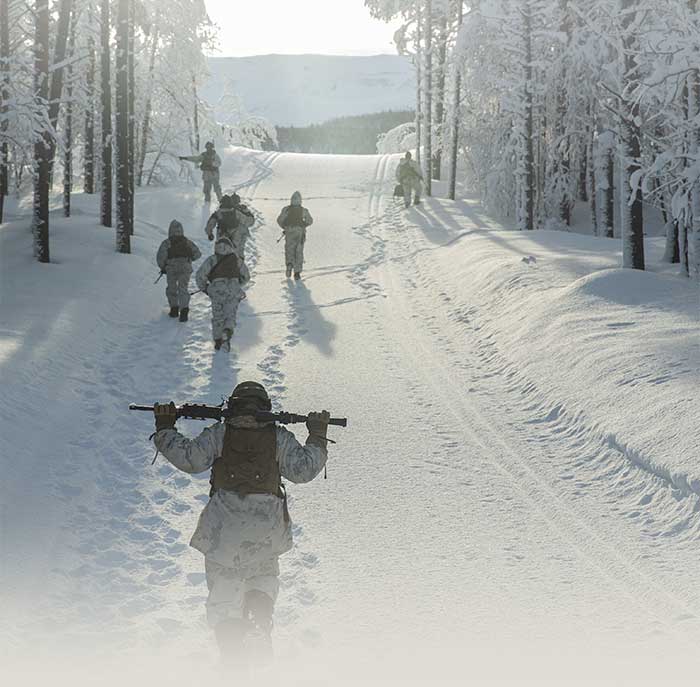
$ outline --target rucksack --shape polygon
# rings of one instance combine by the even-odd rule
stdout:
[[[209,282],[222,278],[225,279],[240,279],[241,275],[238,256],[234,253],[225,256],[217,262],[210,272],[207,278]]]
[[[192,250],[189,242],[187,238],[183,236],[176,236],[169,239],[168,260],[183,258],[192,259]]]
[[[401,184],[397,184],[394,189],[393,197],[399,197],[403,198],[405,194],[403,185]]]
[[[217,213],[217,228],[220,236],[224,236],[230,234],[233,230],[238,228],[239,224],[238,213],[235,209],[224,211],[219,210]]]
[[[287,211],[286,217],[284,223],[285,228],[294,227],[306,227],[306,223],[304,221],[304,208],[301,206],[290,206]]]
[[[210,151],[205,151],[202,155],[202,161],[199,168],[203,171],[215,171],[215,167],[214,164],[216,156],[216,152],[214,150]]]

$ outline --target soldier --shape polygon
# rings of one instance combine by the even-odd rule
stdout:
[[[180,160],[193,162],[199,166],[202,174],[204,199],[206,203],[211,203],[211,190],[213,186],[218,201],[221,200],[222,194],[220,183],[220,169],[222,162],[220,157],[216,152],[213,142],[206,142],[204,153],[194,156],[180,156]]]
[[[302,197],[299,191],[295,191],[291,198],[291,204],[283,208],[277,220],[278,224],[283,230],[285,241],[286,277],[290,278],[293,270],[295,280],[300,280],[304,259],[304,246],[306,238],[306,228],[313,224],[313,219],[307,209],[302,206]]]
[[[321,471],[327,462],[327,430],[329,415],[326,411],[308,414],[307,426],[309,434],[303,446],[289,430],[270,422],[258,422],[256,412],[270,410],[272,402],[263,386],[254,382],[245,382],[236,386],[228,402],[234,416],[222,423],[218,422],[207,428],[195,439],[186,438],[175,429],[177,416],[174,404],[156,404],[154,408],[156,427],[154,442],[158,450],[178,469],[193,474],[211,470],[210,500],[203,510],[190,544],[204,554],[206,576],[209,593],[206,607],[208,622],[214,630],[224,665],[246,672],[251,657],[267,661],[272,657],[271,637],[274,605],[279,589],[279,556],[292,549],[292,525],[288,510],[283,478],[295,483],[311,482]]]
[[[169,316],[173,318],[178,317],[180,322],[187,322],[188,318],[190,297],[189,290],[189,283],[192,272],[192,263],[201,257],[201,252],[195,244],[184,236],[184,230],[182,224],[174,218],[169,227],[169,238],[162,242],[157,253],[157,263],[162,273],[166,275],[167,281],[166,294],[170,307]]]
[[[216,241],[214,255],[210,256],[200,267],[196,275],[196,282],[199,289],[210,297],[212,305],[212,328],[215,350],[230,350],[230,341],[233,335],[239,303],[246,296],[241,286],[251,278],[246,265],[235,252],[230,239],[223,237]]]
[[[222,196],[219,209],[211,215],[205,227],[205,231],[209,240],[214,240],[214,229],[216,229],[216,238],[226,237],[230,239],[236,253],[241,259],[245,261],[245,244],[250,235],[249,228],[255,223],[255,217],[246,205],[241,204],[239,196],[235,192],[232,196],[226,195]]]
[[[414,205],[420,204],[420,197],[422,193],[423,183],[423,175],[417,163],[412,160],[412,153],[406,152],[404,159],[401,160],[396,171],[396,177],[398,182],[403,186],[405,206],[407,208],[411,205],[412,191],[415,195]]]

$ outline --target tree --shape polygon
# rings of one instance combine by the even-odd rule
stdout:
[[[110,0],[100,0],[100,25],[101,98],[101,161],[101,220],[102,226],[112,227],[112,117],[111,96],[110,19]]]
[[[9,0],[0,2],[0,140],[0,223],[3,222],[5,198],[8,194],[9,186],[8,180],[9,174],[9,144],[6,137],[9,126],[8,118],[10,94],[10,43],[9,20]]]
[[[34,63],[35,91],[38,107],[44,116],[44,127],[35,135],[34,154],[34,198],[33,225],[35,254],[39,262],[48,263],[50,259],[49,242],[49,203],[51,151],[52,145],[50,131],[48,98],[49,100],[49,0],[35,0],[34,11],[35,18]]]
[[[117,220],[116,243],[118,253],[131,253],[130,237],[132,233],[130,212],[131,206],[131,192],[129,168],[129,87],[129,64],[130,0],[118,0],[117,8],[116,81],[116,138],[117,160],[117,185],[116,189],[117,211]]]

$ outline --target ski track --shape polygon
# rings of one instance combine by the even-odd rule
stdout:
[[[630,546],[609,524],[603,533],[587,518],[586,501],[593,498],[606,502],[613,516],[636,525],[650,547],[644,559],[652,559],[654,547],[667,546],[674,538],[680,548],[696,546],[700,535],[700,505],[695,495],[644,469],[643,461],[633,459],[618,448],[608,432],[588,425],[584,417],[547,398],[532,381],[524,378],[498,351],[495,337],[479,325],[479,308],[456,303],[436,277],[405,256],[416,253],[415,234],[399,206],[389,209],[373,226],[356,226],[356,232],[372,242],[375,264],[394,299],[375,303],[390,330],[403,334],[381,342],[383,354],[394,361],[391,372],[401,378],[406,358],[416,361],[410,372],[421,377],[421,383],[405,379],[421,410],[420,420],[430,415],[447,456],[426,458],[426,463],[464,475],[459,448],[464,443],[484,446],[484,455],[502,456],[493,466],[497,474],[517,487],[535,517],[542,517],[570,555],[583,560],[593,571],[648,614],[651,629],[674,635],[679,642],[692,642],[685,634],[688,621],[699,622],[700,599],[676,596],[671,578],[665,584],[657,581],[658,573],[673,576],[673,568],[654,570],[626,554]],[[534,446],[548,472],[540,474],[518,455],[518,444]],[[466,326],[475,357],[465,361],[453,342],[464,339]],[[492,418],[506,419],[510,435],[506,441],[497,435]],[[497,398],[498,405],[488,414],[469,399],[477,395],[482,408]],[[446,309],[437,309],[425,294],[438,293]],[[445,429],[445,416],[454,418],[450,431]],[[431,402],[424,401],[426,386],[430,389]],[[653,502],[656,507],[652,514],[644,508]],[[370,201],[374,208],[380,207],[376,199]]]

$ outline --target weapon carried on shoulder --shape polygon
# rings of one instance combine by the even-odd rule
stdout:
[[[234,413],[229,409],[219,406],[209,406],[201,404],[185,404],[176,407],[177,418],[197,420],[215,420],[219,421],[233,417]],[[277,422],[281,424],[294,424],[305,423],[308,419],[306,415],[284,412],[276,413],[264,411],[255,412],[255,418],[260,422]],[[153,412],[154,406],[130,404],[128,410]],[[347,427],[347,418],[330,418],[329,425]]]

